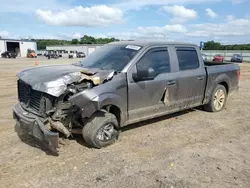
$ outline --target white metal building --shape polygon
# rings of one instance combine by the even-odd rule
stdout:
[[[37,43],[33,41],[25,40],[6,39],[1,39],[0,37],[0,54],[6,51],[16,52],[17,53],[19,57],[26,57],[27,55],[27,50],[30,49],[35,51],[36,53],[37,51]]]
[[[78,52],[82,52],[86,54],[87,55],[88,55],[94,51],[98,48],[102,46],[102,44],[87,44],[85,45],[60,45],[46,46],[46,50],[49,51],[56,51],[58,53],[63,55],[64,54],[70,54]]]

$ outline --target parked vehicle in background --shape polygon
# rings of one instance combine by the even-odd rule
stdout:
[[[27,52],[27,58],[37,58],[37,55],[35,51],[30,49],[28,49]]]
[[[69,60],[70,59],[78,57],[77,56],[77,52],[75,51],[70,51],[68,55]]]
[[[60,57],[55,53],[52,53],[47,55],[48,59],[52,58],[57,59]]]
[[[204,61],[207,61],[208,60],[208,56],[206,54],[202,53],[202,57]]]
[[[239,54],[234,54],[231,59],[231,62],[243,62],[243,57]]]
[[[1,56],[3,58],[16,58],[17,57],[17,53],[15,52],[6,51],[2,53]]]
[[[213,58],[213,62],[224,62],[224,56],[220,55],[221,54],[216,54]]]
[[[225,106],[228,94],[238,89],[240,70],[238,65],[229,63],[204,63],[198,46],[192,44],[159,42],[160,41],[121,41],[104,45],[78,63],[70,65],[61,65],[31,68],[18,73],[18,95],[19,103],[15,105],[13,115],[18,127],[46,143],[52,151],[57,152],[59,145],[59,132],[67,139],[73,134],[81,134],[88,145],[97,148],[102,148],[115,142],[119,135],[121,127],[134,123],[191,108],[199,106],[203,106],[205,110],[212,112],[220,112]]]
[[[86,57],[85,53],[81,52],[77,52],[77,55],[76,53],[77,58],[85,58]]]

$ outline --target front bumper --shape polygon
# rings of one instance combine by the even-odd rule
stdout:
[[[37,139],[42,142],[46,142],[48,147],[52,152],[57,153],[58,153],[59,145],[59,134],[55,132],[50,131],[46,126],[44,123],[45,120],[40,118],[37,116],[24,110],[19,103],[14,106],[13,113],[13,117],[16,121],[16,126],[17,126],[23,131],[31,135]]]

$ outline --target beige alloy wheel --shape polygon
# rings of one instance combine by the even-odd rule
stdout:
[[[217,90],[214,96],[213,105],[214,103],[214,108],[218,111],[220,111],[223,107],[225,102],[226,96],[226,95],[222,89],[218,89],[220,90]]]

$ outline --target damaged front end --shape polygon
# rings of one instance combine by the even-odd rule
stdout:
[[[81,111],[78,107],[70,102],[69,98],[78,93],[84,90],[93,88],[100,84],[102,84],[113,78],[115,71],[92,71],[78,68],[79,70],[73,72],[65,73],[59,76],[58,72],[51,73],[50,78],[47,77],[40,81],[36,79],[38,75],[33,75],[38,72],[35,70],[25,71],[18,74],[19,79],[18,82],[18,93],[19,103],[14,107],[13,116],[20,128],[41,141],[47,143],[50,150],[58,154],[59,144],[59,136],[62,137],[69,138],[74,133],[79,133],[84,125],[85,120],[82,116]]]
[[[16,128],[15,126],[16,131],[21,129],[23,133],[24,132],[34,137],[40,141],[42,142],[46,142],[48,146],[49,149],[54,153],[58,153],[59,145],[59,134],[56,132],[51,131],[48,126],[45,119],[37,117],[37,116],[24,110],[20,104],[16,104],[14,107],[13,112],[13,117],[16,121]]]

